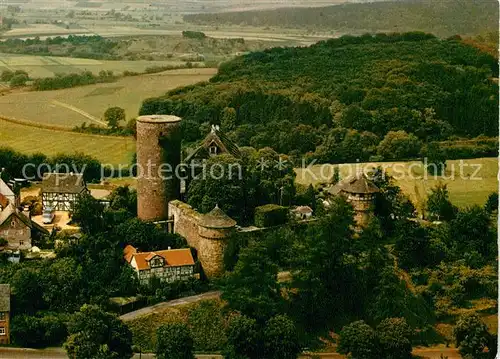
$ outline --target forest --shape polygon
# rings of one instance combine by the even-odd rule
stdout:
[[[420,31],[431,32],[439,36],[447,37],[458,34],[467,35],[477,35],[481,33],[497,29],[498,11],[498,2],[493,0],[471,1],[456,0],[422,1],[411,0],[409,1],[395,1],[364,3],[354,3],[315,8],[290,8],[262,11],[249,11],[209,14],[192,14],[184,16],[184,21],[200,24],[217,25],[226,24],[293,28],[354,33],[385,31]]]
[[[486,136],[498,136],[498,85],[494,80],[498,75],[497,60],[493,56],[462,42],[460,36],[442,40],[430,34],[413,33],[347,36],[320,42],[309,47],[297,48],[276,48],[241,56],[220,66],[219,71],[209,82],[172,90],[162,97],[145,100],[139,114],[171,113],[183,117],[184,138],[187,143],[203,138],[210,124],[218,124],[238,145],[258,148],[270,147],[280,153],[296,156],[307,154],[323,162],[343,162],[355,160],[409,159],[427,155],[431,143],[446,143],[446,155],[455,157],[449,142]],[[495,144],[492,151],[485,151],[484,155],[496,155]],[[340,147],[348,150],[339,152]]]

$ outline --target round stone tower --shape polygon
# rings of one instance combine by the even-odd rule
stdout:
[[[224,273],[224,261],[223,263],[224,252],[227,245],[227,238],[235,231],[236,222],[222,211],[217,205],[211,212],[202,216],[198,224],[199,243],[198,244],[198,257],[202,266],[206,276],[210,278],[217,277]]]
[[[137,138],[136,148],[137,154],[137,179],[138,218],[145,221],[155,221],[168,219],[168,202],[180,198],[180,180],[175,174],[175,170],[180,163],[181,149],[181,134],[180,129],[181,117],[165,115],[149,115],[138,117],[136,126]]]

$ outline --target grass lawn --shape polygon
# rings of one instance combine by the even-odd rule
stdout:
[[[11,123],[6,121],[0,120],[0,145],[10,147],[17,151],[24,153],[32,153],[39,152],[49,155],[54,155],[60,153],[71,154],[77,152],[81,152],[93,156],[103,163],[116,165],[121,164],[129,164],[135,151],[135,140],[131,137],[97,136],[64,131],[43,129],[30,126]]]
[[[356,167],[367,169],[378,166],[386,168],[387,172],[395,177],[397,185],[409,196],[420,211],[431,189],[439,183],[444,183],[448,185],[451,202],[460,207],[465,207],[474,204],[483,205],[489,194],[498,190],[498,158],[479,158],[479,159],[459,160],[447,161],[447,167],[445,175],[441,177],[426,176],[421,162],[417,161],[352,164],[340,164],[340,172],[341,178],[356,173]],[[334,165],[314,165],[309,170],[301,168],[296,169],[298,183],[305,185],[311,184],[316,185],[323,182],[328,182],[332,175]]]
[[[216,73],[216,69],[202,68],[204,69],[189,69],[173,70],[155,74],[121,78],[117,82],[84,86],[73,88],[50,91],[12,92],[0,97],[0,116],[22,120],[72,128],[85,122],[92,123],[85,114],[100,119],[108,107],[116,106],[124,108],[128,119],[136,116],[144,99],[151,97],[163,95],[169,90],[207,80]]]

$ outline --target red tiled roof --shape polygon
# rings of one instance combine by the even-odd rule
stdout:
[[[162,257],[165,261],[165,266],[172,266],[176,267],[179,266],[194,265],[195,263],[191,253],[191,249],[174,249],[151,252],[137,253],[136,249],[129,245],[124,249],[124,256],[128,263],[134,258],[138,270],[144,270],[149,269],[149,261],[156,256]]]
[[[124,256],[125,260],[129,263],[131,262],[132,258],[137,252],[136,248],[130,245],[127,245],[124,249]]]

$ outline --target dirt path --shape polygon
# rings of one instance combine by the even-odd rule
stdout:
[[[139,317],[157,312],[161,312],[167,308],[186,304],[195,303],[202,300],[210,299],[219,298],[222,292],[217,291],[213,291],[189,297],[182,298],[166,302],[159,303],[152,306],[140,309],[120,316],[120,320],[127,321],[133,320]]]
[[[99,124],[107,127],[107,124],[96,117],[91,115],[88,113],[76,107],[56,100],[52,100],[51,102],[56,105],[63,107],[80,114],[81,115]]]

